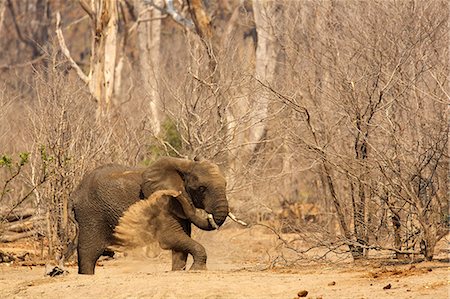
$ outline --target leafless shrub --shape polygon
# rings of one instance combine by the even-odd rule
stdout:
[[[286,9],[286,19],[291,21],[289,31],[280,37],[285,57],[284,63],[292,79],[279,89],[265,85],[278,99],[292,110],[295,124],[290,120],[285,126],[292,150],[296,149],[298,158],[305,163],[316,163],[311,172],[321,180],[321,192],[327,199],[328,206],[336,212],[342,233],[355,259],[367,254],[369,249],[389,248],[398,253],[419,251],[418,244],[422,244],[421,252],[431,260],[434,244],[447,233],[448,202],[445,198],[447,187],[440,183],[446,180],[444,173],[448,170],[448,157],[446,151],[448,140],[448,127],[445,120],[445,104],[448,100],[448,92],[442,84],[448,80],[448,46],[448,5],[443,2],[433,1],[428,3],[403,2],[397,3],[386,2],[369,4],[357,2],[289,3]],[[312,19],[299,13],[300,5],[306,14],[315,15]],[[410,246],[412,239],[416,239],[415,246]]]
[[[48,68],[43,68],[36,71],[35,82],[37,101],[28,111],[31,125],[32,154],[31,171],[28,178],[35,186],[45,176],[47,181],[42,187],[35,190],[34,202],[39,214],[45,215],[47,219],[47,227],[41,228],[41,233],[48,239],[49,249],[49,255],[60,258],[69,240],[73,238],[71,231],[70,212],[70,195],[84,174],[88,171],[100,165],[108,163],[136,164],[140,161],[145,150],[143,136],[135,129],[131,128],[125,120],[119,114],[114,117],[100,121],[95,117],[95,106],[92,99],[86,91],[84,85],[67,74],[65,69],[66,65],[58,60],[58,56],[53,56]]]

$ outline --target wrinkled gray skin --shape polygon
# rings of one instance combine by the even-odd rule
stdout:
[[[164,208],[168,210],[168,220],[161,224],[159,234],[163,236],[159,242],[162,248],[172,250],[172,270],[181,270],[185,268],[188,254],[192,254],[194,261],[191,269],[199,270],[206,269],[206,251],[202,245],[190,238],[191,232],[191,222],[203,230],[210,230],[214,229],[198,209],[203,209],[214,216],[214,220],[218,226],[223,224],[228,214],[228,204],[225,193],[226,182],[217,165],[208,161],[195,161],[166,157],[157,161],[148,168],[140,169],[111,164],[100,167],[85,176],[72,196],[72,206],[78,226],[78,274],[94,274],[96,262],[101,255],[107,252],[106,248],[114,243],[113,231],[124,211],[131,205],[139,200],[148,198],[154,191],[166,189],[180,191],[182,196],[196,207],[191,209],[181,207],[180,201],[172,197]]]

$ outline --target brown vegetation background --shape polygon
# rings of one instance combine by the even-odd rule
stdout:
[[[164,155],[192,158],[199,156],[217,162],[226,173],[232,210],[254,224],[268,225],[275,233],[293,232],[299,237],[282,243],[300,256],[308,255],[311,248],[324,248],[319,259],[331,253],[350,253],[354,259],[368,258],[371,251],[385,251],[399,258],[415,254],[431,260],[436,242],[448,234],[448,207],[449,5],[447,1],[199,1],[84,0],[76,1],[46,0],[0,0],[0,239],[8,241],[27,236],[40,240],[47,255],[59,259],[72,235],[69,200],[71,193],[86,171],[108,162],[145,166]],[[31,216],[31,224],[12,230],[12,221]],[[34,211],[26,217],[26,208]]]

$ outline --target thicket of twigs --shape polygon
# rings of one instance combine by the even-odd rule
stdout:
[[[331,253],[349,252],[354,259],[366,258],[371,250],[387,250],[399,258],[418,253],[431,260],[435,244],[448,233],[448,121],[447,108],[449,101],[449,4],[445,1],[232,1],[96,1],[97,7],[81,0],[68,5],[56,0],[0,1],[0,78],[0,240],[7,241],[29,236],[48,240],[48,255],[58,258],[72,235],[68,207],[71,193],[86,171],[109,162],[144,166],[163,155],[186,157],[203,156],[221,165],[226,173],[232,209],[254,222],[266,223],[276,232],[297,234],[301,248],[326,248]],[[285,242],[285,247],[294,248],[297,244]],[[297,248],[299,256],[309,252]]]

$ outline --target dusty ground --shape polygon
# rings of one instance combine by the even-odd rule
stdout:
[[[75,266],[68,267],[69,274],[53,277],[44,276],[45,266],[23,266],[0,264],[0,298],[259,298],[297,298],[297,292],[304,290],[308,291],[308,298],[449,298],[449,266],[445,248],[449,241],[444,240],[439,261],[400,265],[388,260],[377,260],[365,265],[355,265],[349,262],[344,262],[329,264],[311,264],[289,268],[267,269],[276,256],[277,238],[260,228],[238,229],[231,225],[216,232],[197,232],[195,238],[205,245],[209,255],[207,272],[170,272],[170,255],[163,251],[158,257],[146,258],[139,254],[101,261],[94,276],[85,276],[76,274],[77,270]],[[5,251],[24,250],[13,244],[0,244],[0,249]]]

